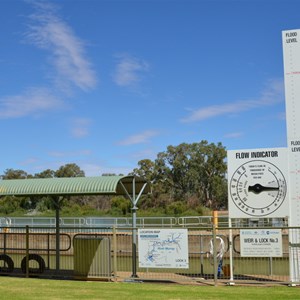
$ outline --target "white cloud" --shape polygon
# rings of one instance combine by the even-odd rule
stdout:
[[[119,60],[117,64],[116,69],[113,76],[113,79],[116,84],[120,86],[133,86],[141,80],[142,72],[147,72],[149,67],[148,63],[142,60],[128,56],[129,55],[122,55],[118,57]]]
[[[38,115],[42,112],[48,112],[55,109],[62,108],[64,105],[62,101],[59,98],[52,94],[50,90],[46,88],[30,88],[20,95],[8,96],[0,98],[0,118],[17,118],[26,116],[31,115]]]
[[[244,135],[244,133],[240,132],[234,132],[226,134],[223,136],[226,138],[238,138]]]
[[[157,153],[154,149],[150,149],[149,148],[145,149],[141,151],[133,153],[131,156],[134,160],[134,161],[139,160],[146,158],[151,159],[155,159],[155,158],[157,154]]]
[[[20,165],[24,165],[25,166],[35,164],[37,161],[38,163],[38,158],[34,157],[30,157],[25,160],[21,162],[20,161]]]
[[[62,151],[50,151],[48,154],[49,156],[54,157],[74,157],[83,156],[87,156],[91,155],[92,151],[87,149],[82,149],[84,150],[72,151],[74,152]]]
[[[75,85],[84,90],[95,86],[96,82],[95,75],[88,61],[85,57],[84,49],[82,41],[76,37],[71,28],[56,15],[57,11],[54,5],[45,1],[28,1],[35,9],[35,13],[30,16],[31,22],[29,29],[26,35],[28,41],[39,47],[50,51],[53,58],[53,62],[58,75],[56,80],[61,82],[61,86],[65,86],[66,84],[71,82]],[[34,115],[65,107],[64,101],[57,96],[57,90],[43,87],[28,87],[24,92],[16,95],[7,96],[0,98],[0,118],[16,118]],[[82,136],[87,134],[87,128],[84,130],[82,125],[80,132],[79,126],[74,134],[78,136]]]
[[[71,129],[72,136],[77,138],[81,138],[86,136],[89,135],[89,129],[91,122],[91,120],[86,118],[79,118],[72,120]]]
[[[90,63],[86,57],[83,43],[74,33],[71,27],[57,16],[55,6],[47,2],[33,1],[32,3],[36,9],[35,13],[30,16],[32,22],[29,26],[29,30],[26,35],[28,40],[35,45],[41,48],[48,50],[51,54],[53,63],[58,75],[57,81],[69,82],[82,89],[85,90],[92,88],[96,85],[96,77]]]
[[[123,140],[118,143],[120,145],[126,146],[136,144],[147,143],[151,137],[157,136],[159,133],[156,131],[152,130],[148,130],[141,133],[134,135],[130,136]]]
[[[198,109],[193,111],[186,117],[180,120],[185,123],[201,121],[207,119],[219,116],[226,114],[232,114],[250,110],[256,108],[273,105],[278,103],[284,100],[284,89],[282,80],[270,80],[265,88],[262,92],[259,98],[255,99],[240,101],[218,105],[214,105]]]

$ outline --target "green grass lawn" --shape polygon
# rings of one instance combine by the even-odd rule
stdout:
[[[263,300],[292,299],[296,300],[300,298],[300,287],[276,286],[271,287],[255,286],[213,286],[185,285],[166,283],[146,283],[106,282],[84,281],[55,280],[39,279],[30,279],[7,277],[0,277],[0,299],[28,300],[39,299],[79,299],[107,299],[124,300],[139,299],[145,300],[150,299],[167,299],[171,300],[188,299],[220,299],[224,300],[247,299],[265,299]]]

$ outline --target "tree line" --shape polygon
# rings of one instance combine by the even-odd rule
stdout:
[[[152,190],[150,194],[142,196],[138,204],[140,215],[159,215],[164,216],[177,215],[202,215],[213,209],[225,209],[227,205],[226,150],[222,143],[214,144],[204,140],[198,143],[183,143],[176,146],[168,146],[166,150],[157,154],[155,160],[145,159],[139,161],[136,168],[127,175],[134,175],[142,177],[151,183]],[[122,196],[98,196],[71,196],[66,198],[61,205],[61,214],[68,216],[95,215],[128,216],[131,211],[131,202]],[[52,199],[46,196],[22,197],[5,196],[0,199],[0,215],[22,215],[26,214],[39,215],[52,215],[55,209]],[[22,170],[8,169],[1,175],[1,179],[51,178],[60,177],[84,177],[85,173],[76,163],[62,165],[57,171],[48,169],[33,175]],[[108,176],[116,174],[102,174],[102,176]]]

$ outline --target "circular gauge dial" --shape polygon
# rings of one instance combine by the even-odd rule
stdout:
[[[230,180],[230,196],[236,207],[246,214],[257,217],[268,216],[278,209],[285,200],[287,187],[286,181],[281,171],[273,164],[267,161],[261,160],[252,160],[254,161],[249,161],[240,166],[233,174]]]

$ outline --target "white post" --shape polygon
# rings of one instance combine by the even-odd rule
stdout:
[[[289,202],[290,206],[289,227],[300,227],[300,129],[300,74],[300,29],[292,30],[283,31],[282,36],[284,64],[285,93],[286,105],[287,136],[288,152],[289,176],[289,193],[290,197]],[[299,268],[300,254],[300,234],[299,229],[292,229],[289,231],[290,253],[290,279],[292,284],[300,281],[300,272]]]
[[[229,219],[229,246],[230,262],[230,283],[229,281],[228,285],[234,285],[233,270],[233,246],[232,229],[232,222],[230,217]]]

